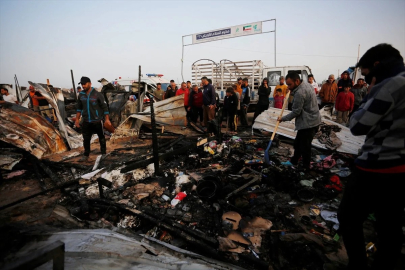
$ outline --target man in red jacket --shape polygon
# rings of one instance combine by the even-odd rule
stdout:
[[[189,123],[190,117],[190,111],[188,110],[189,106],[189,89],[187,87],[185,82],[182,82],[181,87],[181,88],[177,90],[175,96],[182,95],[184,94],[184,105],[186,113],[187,123]]]
[[[353,111],[354,103],[354,95],[351,91],[350,93],[351,86],[347,84],[344,88],[344,91],[339,93],[336,99],[335,107],[337,112],[337,118],[336,122],[340,124],[341,123],[347,124],[348,120],[348,115]]]

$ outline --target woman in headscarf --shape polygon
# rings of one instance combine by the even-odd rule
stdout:
[[[264,78],[258,90],[259,99],[257,104],[256,109],[253,120],[254,121],[258,115],[259,115],[264,111],[268,109],[269,105],[269,97],[271,90],[271,88],[268,83],[268,79],[266,78]]]

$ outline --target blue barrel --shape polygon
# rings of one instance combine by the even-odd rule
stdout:
[[[222,89],[220,93],[221,93],[220,97],[221,95],[221,99],[224,99],[224,91]]]

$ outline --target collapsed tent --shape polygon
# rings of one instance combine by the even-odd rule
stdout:
[[[180,95],[154,103],[154,111],[156,123],[162,125],[181,126],[185,126],[187,123],[186,116],[186,112],[184,108],[184,95]],[[151,121],[150,107],[147,107],[144,112],[130,115],[115,131],[114,136],[130,136],[139,134],[139,131],[142,124],[142,121],[150,123]]]
[[[322,118],[323,124],[330,125],[337,125],[340,129],[340,131],[335,133],[337,137],[341,142],[340,146],[336,148],[336,151],[346,153],[354,154],[358,154],[360,149],[363,144],[365,140],[365,136],[353,136],[348,128],[335,122]],[[269,132],[273,131],[277,123],[277,119],[280,114],[280,109],[273,108],[269,108],[257,117],[253,126],[254,129],[264,130]],[[297,133],[295,130],[295,119],[285,122],[280,122],[277,133],[292,139],[295,139]],[[311,145],[324,149],[327,147],[316,138],[315,137]],[[285,109],[283,117],[291,112]]]
[[[0,140],[13,145],[19,148],[26,150],[39,159],[44,155],[63,152],[68,150],[63,138],[59,131],[52,126],[47,120],[37,113],[31,110],[15,104],[9,103],[4,103],[0,109]]]

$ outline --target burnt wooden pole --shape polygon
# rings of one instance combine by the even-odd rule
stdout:
[[[77,93],[75,84],[74,80],[73,71],[71,68],[70,72],[71,70],[71,76],[73,88],[75,101],[76,99],[77,101]]]
[[[149,94],[149,92],[146,92],[150,99],[151,122],[152,129],[152,133],[153,153],[153,158],[155,170],[155,174],[156,176],[159,175],[159,154],[158,145],[157,134],[155,117],[154,110],[154,99],[153,95]]]
[[[138,103],[137,112],[141,112],[141,67],[139,64],[138,79]]]

